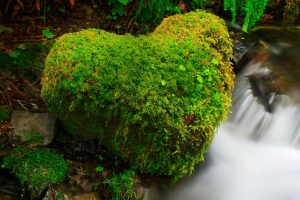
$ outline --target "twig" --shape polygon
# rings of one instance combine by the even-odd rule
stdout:
[[[7,13],[9,5],[10,4],[12,0],[9,0],[7,3],[5,12]]]
[[[20,100],[16,100],[16,101],[22,108],[28,112],[30,111],[22,104]]]
[[[6,190],[2,188],[0,188],[0,192],[2,192],[6,194],[13,195],[11,196],[16,196],[16,194],[8,190]]]
[[[30,18],[23,18],[15,19],[12,21],[24,21],[37,19],[41,19],[43,17],[34,17]]]
[[[12,87],[18,94],[19,95],[20,95],[21,97],[25,95],[20,91],[16,85],[11,82],[12,81],[7,80],[8,84],[8,86]]]
[[[133,17],[129,22],[129,24],[128,24],[126,32],[128,32],[129,29],[132,22],[132,20],[136,17]]]
[[[26,85],[30,87],[30,89],[38,93],[41,91],[33,86],[35,84],[31,84],[28,80],[24,80],[24,83],[26,83]],[[40,80],[38,80],[34,83],[36,83]]]

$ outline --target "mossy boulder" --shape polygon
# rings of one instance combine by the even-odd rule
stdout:
[[[226,116],[231,102],[231,95],[234,79],[230,61],[232,53],[231,42],[224,21],[216,16],[202,11],[197,11],[186,14],[173,16],[165,19],[152,34],[138,36],[128,35],[118,35],[95,29],[89,29],[75,33],[65,34],[57,40],[46,59],[44,75],[42,82],[42,98],[47,104],[50,111],[57,113],[66,125],[70,132],[88,137],[97,137],[108,148],[140,170],[147,173],[169,175],[175,178],[179,178],[192,172],[197,164],[203,161],[203,156],[213,138],[215,129]]]
[[[7,168],[12,170],[19,179],[21,183],[26,185],[30,189],[34,189],[38,190],[58,183],[62,181],[65,177],[68,171],[68,166],[67,162],[63,159],[62,155],[55,153],[53,150],[46,148],[35,149],[22,146],[13,148],[10,153],[5,157],[2,164],[2,168]]]

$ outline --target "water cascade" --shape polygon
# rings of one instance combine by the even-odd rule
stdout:
[[[172,200],[300,200],[300,105],[295,104],[288,95],[279,95],[274,93],[264,94],[257,80],[253,82],[251,77],[259,76],[263,76],[271,72],[261,63],[250,62],[244,69],[237,78],[236,85],[233,95],[233,101],[232,112],[228,120],[221,125],[217,131],[215,138],[211,146],[206,159],[206,163],[188,180],[183,182],[175,187],[167,199]]]

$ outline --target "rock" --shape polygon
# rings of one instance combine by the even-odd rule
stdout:
[[[101,200],[99,194],[95,192],[83,194],[77,195],[66,194],[52,189],[48,190],[45,196],[42,200],[52,200],[56,199],[65,200]]]
[[[85,192],[91,192],[93,188],[93,182],[90,180],[86,178],[82,180],[81,180],[78,186],[79,186],[80,189]]]
[[[47,145],[51,143],[54,137],[56,118],[53,114],[47,113],[34,113],[23,111],[16,110],[12,112],[11,119],[11,123],[14,129],[13,138],[14,136],[14,142],[33,143],[38,144]]]
[[[0,192],[0,199],[3,200],[14,200],[15,198],[15,197],[4,193]]]
[[[10,170],[0,169],[0,200],[13,200],[17,199],[18,194],[20,189],[20,184],[17,178],[12,174]]]
[[[138,183],[136,187],[136,199],[139,200],[164,200],[168,191],[170,190],[170,179],[168,179],[165,177],[140,176],[139,179]]]
[[[69,200],[69,199],[68,195],[57,191],[53,189],[49,189],[46,193],[42,200],[55,200],[53,199],[57,200],[55,199],[64,200]]]
[[[69,199],[72,200],[101,200],[99,194],[95,192],[92,193],[84,194],[70,197]]]
[[[160,189],[154,186],[150,186],[152,187],[141,187],[137,189],[137,199],[142,200],[162,200],[163,198],[162,190],[161,192]]]
[[[205,7],[217,7],[215,6],[220,5],[220,1],[218,0],[209,0],[211,1],[207,1],[205,5]]]

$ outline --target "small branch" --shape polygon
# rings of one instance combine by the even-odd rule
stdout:
[[[43,17],[34,17],[30,18],[25,18],[13,19],[13,21],[24,21],[31,20],[40,19]]]
[[[16,196],[16,194],[15,193],[5,189],[1,188],[0,187],[0,192],[2,192],[6,194],[13,195],[11,196]]]

